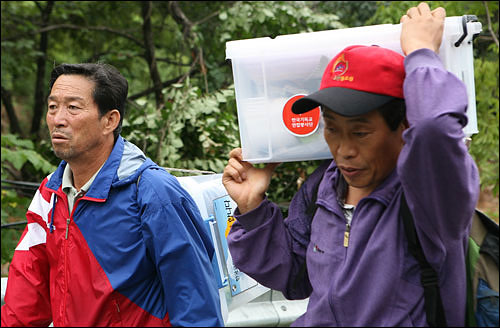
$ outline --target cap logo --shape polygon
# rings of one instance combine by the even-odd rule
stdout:
[[[339,56],[332,66],[332,79],[335,81],[348,81],[352,82],[355,78],[352,76],[347,76],[349,75],[344,76],[348,69],[348,63],[345,59],[343,54]]]

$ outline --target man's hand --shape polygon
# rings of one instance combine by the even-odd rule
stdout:
[[[227,165],[224,170],[222,178],[223,184],[231,198],[237,203],[240,213],[243,214],[259,206],[262,201],[269,186],[270,180],[275,168],[280,163],[273,163],[267,164],[265,168],[260,169],[247,162],[243,161],[241,148],[235,148],[229,154],[230,158]]]
[[[427,3],[420,3],[417,7],[413,7],[408,10],[406,14],[402,16],[400,22],[402,23],[401,38],[401,47],[405,56],[418,49],[425,48],[430,49],[437,53],[441,44],[444,27],[444,22],[446,15],[445,10],[441,7],[436,8],[435,10],[431,11]]]

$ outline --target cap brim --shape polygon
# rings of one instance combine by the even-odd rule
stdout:
[[[320,90],[305,97],[299,99],[292,104],[292,112],[296,114],[301,114],[320,106],[325,107],[343,116],[356,116],[365,114],[381,106],[395,98],[391,96],[377,94],[351,89],[339,87],[333,87]]]

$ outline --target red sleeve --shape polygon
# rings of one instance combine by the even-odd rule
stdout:
[[[14,253],[12,261],[10,265],[5,299],[5,303],[1,308],[1,326],[48,326],[52,321],[49,286],[50,274],[48,257],[46,251],[46,235],[47,229],[44,217],[47,214],[38,215],[45,211],[39,210],[39,204],[44,201],[44,197],[37,191],[27,214],[28,223],[22,235]]]

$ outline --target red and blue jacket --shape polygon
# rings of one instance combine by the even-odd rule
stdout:
[[[57,326],[223,326],[219,297],[211,262],[214,250],[198,209],[191,196],[183,189],[175,178],[148,158],[134,145],[119,137],[108,159],[85,195],[75,201],[72,213],[68,213],[68,200],[61,188],[63,172],[67,162],[62,161],[56,171],[43,180],[27,212],[28,224],[15,251],[10,267],[4,305],[1,309],[1,326],[48,326],[51,322]]]

